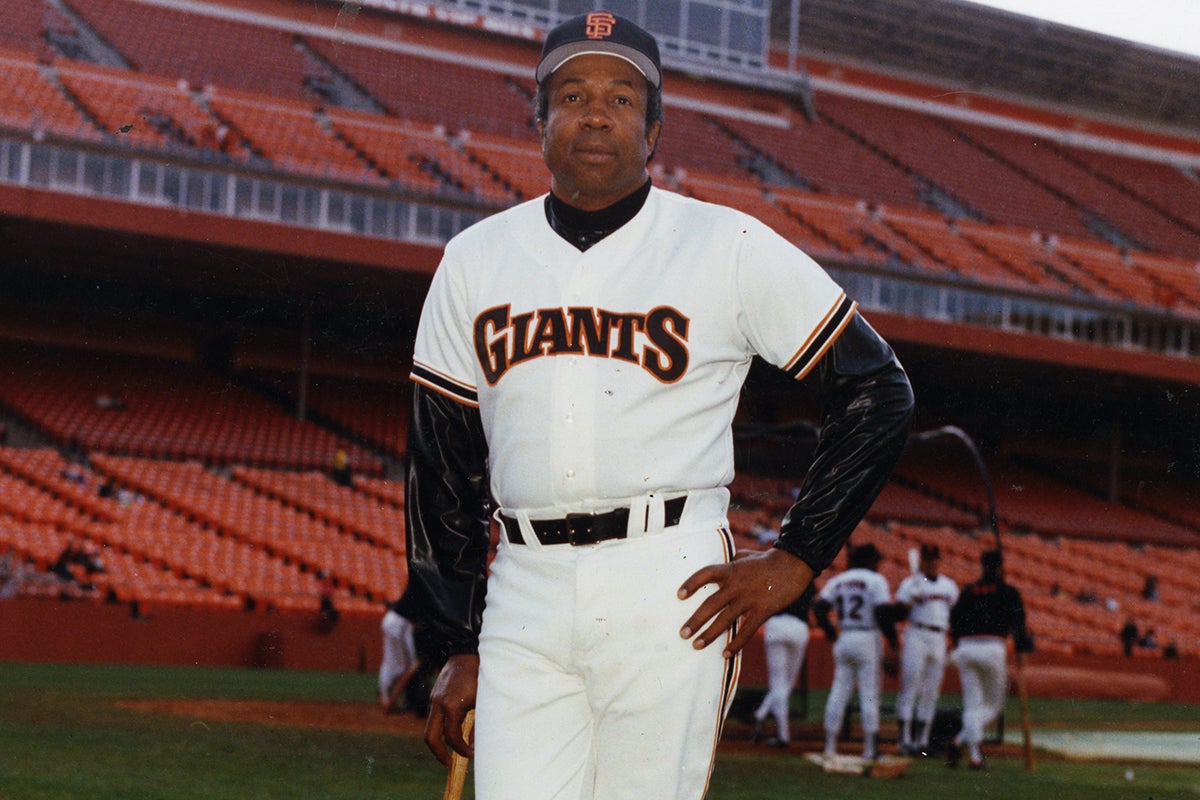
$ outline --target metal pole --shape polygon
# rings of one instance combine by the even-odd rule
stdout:
[[[797,70],[798,53],[799,45],[799,28],[800,0],[792,0],[791,5],[791,10],[789,22],[789,46],[788,69],[789,73],[795,74]]]
[[[1002,541],[999,527],[995,496],[988,471],[980,453],[974,442],[968,434],[956,426],[950,425],[912,435],[917,441],[927,441],[942,436],[949,436],[958,440],[965,446],[971,456],[985,488],[987,503],[985,519],[987,525],[993,533],[997,550],[1002,550]]]

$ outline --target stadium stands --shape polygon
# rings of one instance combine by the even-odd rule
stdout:
[[[409,389],[402,378],[371,380],[317,373],[306,387],[309,417],[301,422],[279,400],[295,402],[295,372],[266,375],[250,363],[233,376],[200,364],[189,342],[173,341],[151,356],[140,329],[90,331],[84,341],[6,321],[0,348],[0,412],[33,429],[50,448],[0,447],[0,539],[43,574],[73,540],[100,548],[105,572],[78,576],[98,601],[314,611],[329,576],[338,608],[369,615],[404,587],[403,484],[383,474],[405,456]],[[534,84],[505,60],[530,54],[513,44],[484,47],[446,27],[430,26],[420,46],[409,35],[345,37],[246,12],[247,5],[83,0],[64,3],[0,0],[0,128],[35,142],[48,135],[89,147],[270,172],[289,182],[324,182],[487,212],[544,194],[548,179],[530,118]],[[1011,123],[999,129],[822,90],[806,116],[792,99],[679,76],[667,99],[667,130],[651,167],[656,181],[697,198],[741,207],[820,259],[886,275],[1195,317],[1200,311],[1200,183],[1193,168],[1055,143]],[[1195,598],[1200,592],[1199,519],[1187,487],[1130,487],[1120,503],[1100,499],[1092,486],[997,458],[992,465],[1011,578],[1025,590],[1040,645],[1059,652],[1119,653],[1116,631],[1131,614],[1192,654],[1200,654]],[[944,569],[962,583],[975,577],[980,550],[991,546],[975,476],[936,460],[906,459],[854,538],[875,542],[888,557],[883,570],[894,585],[908,571],[906,551],[924,541],[941,544]],[[762,548],[761,528],[777,525],[797,481],[740,472],[729,519],[742,548]],[[356,476],[352,487],[338,486],[326,474],[337,450],[348,452]],[[1158,601],[1140,597],[1144,575],[1161,581]],[[58,595],[65,585],[42,580],[29,591]],[[456,49],[480,46],[469,65]]]
[[[31,55],[0,50],[0,64],[6,79],[0,83],[0,125],[43,134],[57,134],[85,141],[99,141],[101,135],[79,109],[75,106],[54,86],[52,77],[35,63]]]
[[[283,30],[246,21],[217,16],[194,9],[190,11],[128,0],[72,0],[72,4],[94,29],[124,56],[137,72],[185,81],[192,87],[217,86],[256,93],[260,96],[296,101],[305,99],[304,80],[307,73],[303,54],[294,46],[293,37]]]
[[[388,52],[385,57],[379,50],[352,43],[313,39],[309,44],[329,62],[337,65],[383,105],[391,116],[423,123],[441,125],[451,132],[466,129],[512,137],[531,132],[533,84],[528,80],[522,81],[463,63],[458,57],[433,59],[402,52]]]
[[[66,90],[77,98],[99,125],[101,132],[115,141],[127,142],[130,146],[161,150],[210,148],[214,145],[214,123],[176,82],[151,76],[131,76],[128,71],[97,65],[69,63],[58,66],[57,74]]]
[[[77,350],[41,349],[0,343],[0,401],[35,425],[60,446],[161,458],[200,458],[216,464],[238,463],[327,470],[338,449],[348,452],[360,473],[379,475],[383,465],[378,457],[310,422],[299,421],[256,394],[195,364]]]
[[[293,506],[285,505],[249,487],[207,471],[197,462],[171,463],[161,461],[96,455],[92,459],[95,469],[137,492],[155,499],[174,512],[265,550],[268,554],[299,565],[302,570],[328,574],[335,584],[347,588],[372,609],[385,599],[397,597],[404,586],[403,556],[393,547],[379,547]]]

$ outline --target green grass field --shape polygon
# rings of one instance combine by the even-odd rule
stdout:
[[[441,799],[445,775],[414,734],[335,730],[267,723],[232,722],[131,709],[118,705],[130,701],[182,698],[373,704],[373,674],[219,669],[0,664],[0,800],[176,800],[208,798],[227,800]],[[965,798],[1052,798],[1056,800],[1158,800],[1200,797],[1200,772],[1193,768],[1119,763],[1075,763],[1040,756],[1035,772],[1027,773],[1016,751],[991,759],[989,771],[950,770],[936,760],[917,761],[899,781],[828,775],[800,757],[799,747],[788,754],[760,751],[721,754],[709,797],[713,800],[773,800],[777,798],[854,798],[858,800],[961,800]],[[1115,726],[1152,729],[1197,723],[1198,709],[1164,705],[1033,700],[1032,713],[1038,724],[1094,729]],[[819,709],[824,696],[814,691],[809,708]],[[1136,774],[1132,783],[1124,775],[1131,766]]]

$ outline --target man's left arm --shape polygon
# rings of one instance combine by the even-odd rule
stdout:
[[[814,379],[822,411],[822,427],[816,451],[797,500],[784,517],[779,538],[774,545],[807,563],[817,575],[832,562],[887,481],[906,444],[914,406],[913,394],[908,378],[891,349],[861,316],[856,315],[815,368]]]
[[[905,446],[914,407],[913,393],[908,378],[889,345],[856,313],[812,373],[822,411],[822,428],[814,457],[797,500],[785,516],[779,538],[769,551],[743,554],[728,564],[711,566],[698,571],[683,584],[678,595],[684,599],[706,584],[716,584],[719,590],[704,601],[680,631],[684,638],[696,637],[693,643],[697,650],[708,645],[741,620],[726,652],[731,656],[743,647],[767,618],[793,600],[835,558],[888,479]]]

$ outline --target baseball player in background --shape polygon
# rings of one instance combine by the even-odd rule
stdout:
[[[569,20],[549,32],[537,68],[536,123],[550,178],[549,194],[506,210],[464,231],[448,243],[427,297],[416,335],[406,503],[409,573],[446,658],[432,695],[425,741],[445,764],[452,751],[474,758],[475,796],[481,800],[699,800],[704,794],[739,665],[738,653],[764,621],[794,600],[834,557],[888,477],[904,446],[913,404],[910,386],[892,351],[858,314],[857,306],[812,260],[760,222],[739,212],[652,187],[647,166],[663,131],[660,50],[650,34],[627,19],[595,11]],[[803,490],[783,521],[776,546],[735,558],[726,513],[733,470],[732,423],[742,383],[755,355],[810,383],[823,412],[823,429]],[[490,510],[501,532],[494,559],[488,567]],[[461,728],[471,708],[476,709],[473,742]]]
[[[768,691],[755,713],[755,742],[762,739],[764,722],[769,715],[776,721],[776,734],[767,741],[771,745],[785,747],[790,743],[790,698],[800,673],[809,639],[808,618],[816,587],[811,583],[798,599],[768,619],[763,625],[765,657],[768,674]]]
[[[410,618],[414,613],[412,594],[406,591],[400,598],[388,606],[381,621],[382,647],[382,656],[378,677],[379,702],[382,711],[389,713],[400,710],[399,697],[416,674],[420,665],[415,640],[413,623]]]
[[[950,577],[939,573],[940,549],[936,544],[922,544],[919,550],[918,571],[901,581],[896,593],[896,620],[906,620],[900,655],[900,689],[896,702],[896,713],[900,731],[900,750],[902,755],[914,755],[927,752],[945,670],[950,611],[960,595],[958,586]]]
[[[814,607],[814,615],[828,638],[833,643],[834,673],[824,712],[825,757],[837,756],[837,741],[851,696],[858,690],[863,741],[862,758],[872,760],[877,757],[877,741],[880,724],[880,702],[883,655],[881,633],[894,651],[897,644],[897,636],[889,618],[876,614],[891,603],[891,593],[886,579],[876,571],[881,559],[880,551],[870,543],[852,548],[849,554],[849,569],[831,579],[822,587]],[[836,629],[828,618],[831,609],[836,612],[837,624]]]
[[[950,615],[950,634],[956,648],[950,658],[959,670],[962,689],[963,716],[961,729],[950,745],[948,764],[954,767],[960,762],[963,747],[967,749],[970,768],[983,769],[984,760],[981,748],[985,730],[998,718],[1004,707],[1007,685],[1006,642],[1009,635],[1013,636],[1016,652],[1021,653],[1033,651],[1033,643],[1025,624],[1025,613],[1020,591],[1005,582],[1001,551],[992,549],[981,555],[982,577],[964,588]]]

